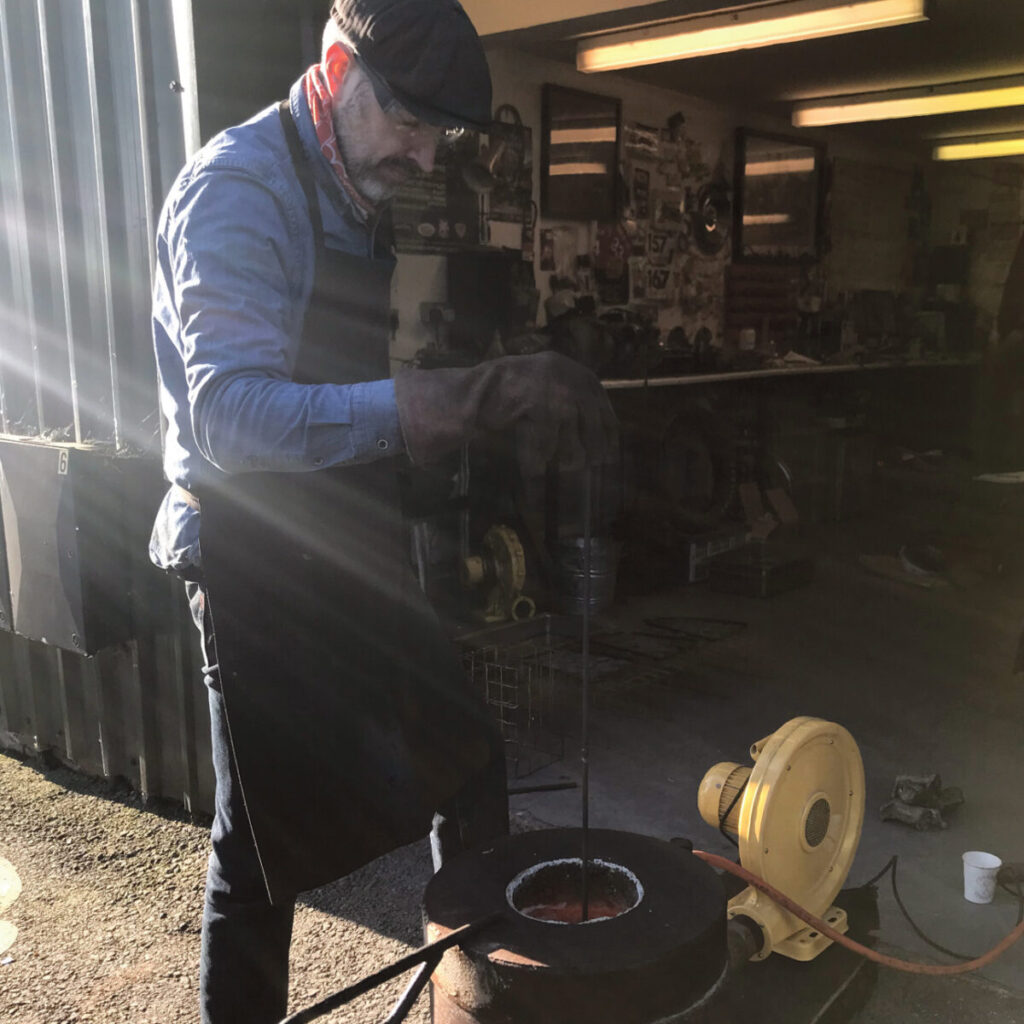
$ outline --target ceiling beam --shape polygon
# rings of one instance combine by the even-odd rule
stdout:
[[[652,0],[559,0],[555,4],[550,0],[462,0],[463,5],[478,32],[482,37],[544,25],[650,5]]]

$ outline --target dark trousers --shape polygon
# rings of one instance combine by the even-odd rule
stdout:
[[[295,902],[274,906],[269,902],[247,818],[231,748],[214,653],[212,628],[201,586],[189,582],[187,590],[192,613],[201,634],[205,662],[204,675],[208,687],[216,788],[215,807],[203,918],[200,970],[201,1024],[276,1024],[287,1014],[288,960]],[[507,786],[504,761],[496,757],[486,770],[435,815],[430,839],[435,871],[446,857],[508,832]]]

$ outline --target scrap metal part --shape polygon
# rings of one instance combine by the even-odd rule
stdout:
[[[883,821],[897,821],[911,826],[922,831],[932,829],[944,829],[949,827],[937,809],[925,807],[909,805],[896,800],[885,803],[880,809],[880,816]]]
[[[922,776],[904,775],[897,776],[892,791],[892,799],[880,808],[881,820],[895,820],[912,826],[920,830],[948,828],[948,824],[942,814],[964,803],[963,791],[957,787],[943,787],[939,774],[921,775]]]

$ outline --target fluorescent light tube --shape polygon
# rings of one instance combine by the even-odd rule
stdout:
[[[815,157],[805,158],[782,158],[757,160],[744,164],[744,175],[747,177],[794,174],[799,173],[812,173],[815,169]]]
[[[993,137],[1008,136],[1012,134],[1024,134],[1024,123],[1021,123],[1019,118],[1011,117],[999,126],[994,125],[990,128],[986,127],[983,131],[972,133],[971,138],[976,138]],[[920,137],[938,144],[945,140],[961,140],[965,138],[965,129],[961,126],[958,130],[942,129],[922,132]]]
[[[1024,132],[1002,133],[951,139],[933,148],[933,159],[941,161],[948,161],[1015,156],[1024,156]]]
[[[1024,105],[1024,75],[974,81],[836,97],[799,103],[793,107],[792,123],[799,128],[915,117]]]
[[[672,21],[579,40],[577,47],[577,70],[586,73],[618,69],[841,34],[927,20],[928,0],[790,0],[782,2]]]

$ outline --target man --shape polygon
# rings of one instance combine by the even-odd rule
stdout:
[[[461,130],[485,128],[490,120],[491,82],[480,41],[457,0],[337,0],[325,31],[322,59],[292,87],[289,100],[212,139],[180,174],[165,203],[158,230],[154,325],[169,488],[157,515],[150,552],[158,567],[184,576],[206,658],[217,791],[204,916],[200,995],[205,1024],[277,1022],[286,1013],[288,952],[295,894],[335,878],[427,832],[433,818],[435,859],[508,829],[501,745],[411,573],[397,496],[396,467],[429,462],[490,431],[514,431],[523,471],[536,474],[553,458],[568,466],[605,459],[614,444],[615,421],[599,382],[579,365],[553,354],[505,358],[468,369],[405,372],[389,380],[388,323],[391,255],[386,202],[413,174],[431,171],[437,146]]]

